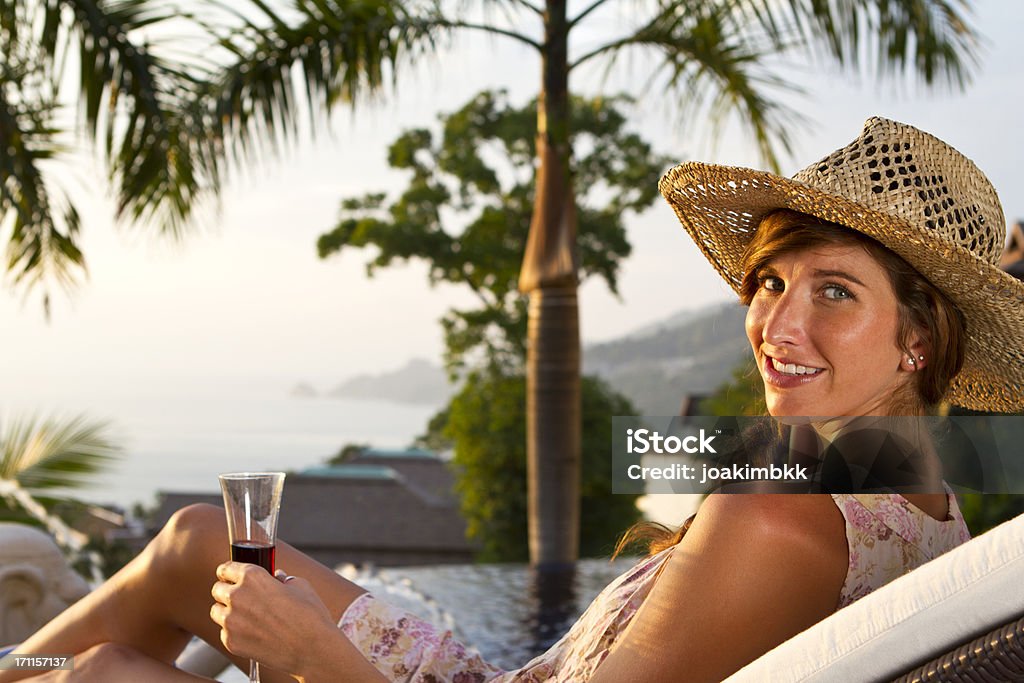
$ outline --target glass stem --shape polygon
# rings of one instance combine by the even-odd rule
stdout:
[[[260,683],[259,665],[256,660],[250,660],[249,683]]]

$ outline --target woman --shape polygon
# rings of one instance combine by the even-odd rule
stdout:
[[[117,575],[33,636],[20,652],[76,652],[79,680],[186,681],[196,678],[168,666],[193,633],[225,651],[243,668],[250,656],[264,663],[264,681],[290,680],[283,670],[304,681],[452,680],[597,681],[720,680],[783,641],[886,582],[968,539],[955,499],[938,481],[924,493],[873,495],[711,495],[682,531],[655,538],[651,556],[607,587],[562,641],[517,672],[501,672],[432,627],[373,597],[282,543],[278,562],[286,573],[274,578],[258,567],[221,562],[227,545],[221,510],[197,505],[178,512],[145,551]],[[660,188],[699,247],[749,307],[746,328],[772,415],[794,424],[809,424],[816,438],[829,439],[853,418],[876,415],[921,415],[943,397],[977,410],[1019,409],[1024,403],[1024,287],[995,268],[1004,233],[1004,220],[995,192],[976,166],[949,146],[910,126],[875,118],[854,142],[789,179],[742,169],[686,164],[666,173]],[[68,672],[53,672],[40,680],[59,680]],[[14,672],[0,672],[0,681],[14,680]]]

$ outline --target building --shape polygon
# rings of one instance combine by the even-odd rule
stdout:
[[[1024,221],[1017,220],[1008,230],[1008,240],[1000,261],[999,266],[1005,269],[1009,266],[1024,261]]]
[[[1024,281],[1024,222],[1018,221],[1008,229],[1009,234],[1008,241],[999,264],[1003,269],[1018,279]]]
[[[432,452],[420,450],[390,451],[368,449],[344,464],[312,467],[286,477],[278,532],[280,538],[327,566],[349,563],[394,566],[472,562],[475,546],[466,540],[466,524],[460,513],[453,489],[454,479],[449,464]],[[176,510],[194,502],[206,502],[222,506],[220,494],[165,493],[151,523],[152,530],[159,529]]]

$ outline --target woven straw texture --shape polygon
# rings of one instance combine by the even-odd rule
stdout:
[[[909,125],[877,117],[867,121],[859,138],[789,178],[745,168],[686,163],[669,170],[658,185],[688,233],[711,263],[737,293],[742,279],[742,255],[762,217],[776,209],[788,208],[863,232],[898,254],[950,297],[966,317],[968,340],[964,369],[954,380],[946,398],[953,403],[974,410],[1009,412],[1024,410],[1024,284],[996,267],[1005,241],[1005,221],[999,200],[990,182],[972,162],[946,143]]]
[[[1024,681],[1024,617],[1017,621],[994,630],[929,662],[897,679],[894,683],[1004,683],[1012,681]]]

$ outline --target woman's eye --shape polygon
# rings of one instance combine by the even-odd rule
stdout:
[[[839,285],[833,284],[824,286],[823,290],[825,298],[837,300],[850,299],[854,298],[851,292],[847,289]]]
[[[761,287],[770,291],[782,291],[784,288],[784,284],[780,278],[773,276],[761,276],[759,279]]]

